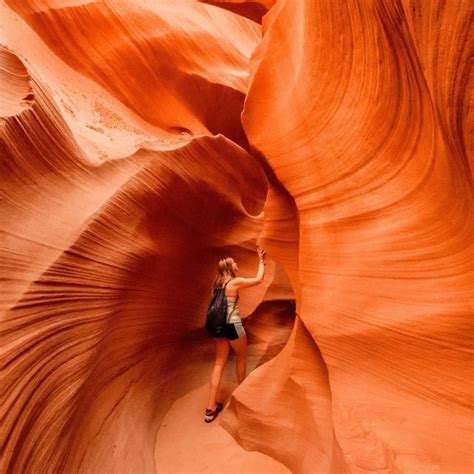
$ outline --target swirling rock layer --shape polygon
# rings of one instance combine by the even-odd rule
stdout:
[[[450,64],[462,64],[467,53],[464,30],[468,15],[466,2],[453,9],[421,9],[421,16],[452,30],[456,46],[446,49],[439,63],[418,54],[430,52],[436,39],[430,32],[411,36],[417,15],[408,17],[399,2],[370,2],[362,7],[356,2],[305,2],[305,7],[295,10],[292,2],[281,1],[264,18],[264,37],[254,54],[255,64],[242,120],[250,143],[264,155],[277,176],[294,198],[299,218],[299,276],[301,292],[296,307],[306,328],[317,343],[328,370],[335,431],[351,471],[424,472],[463,472],[470,463],[472,425],[469,420],[472,396],[466,383],[472,368],[472,352],[465,335],[472,327],[472,262],[471,255],[472,215],[471,186],[464,149],[464,126],[447,132],[451,111],[446,111],[446,97],[456,96],[457,116],[462,118],[464,89],[448,85],[467,83]],[[294,452],[286,454],[287,462],[302,462]],[[439,424],[453,428],[439,433]],[[318,413],[316,407],[307,409],[308,415]],[[271,451],[275,440],[265,446]],[[443,78],[431,64],[443,71]]]
[[[130,1],[7,0],[1,3],[0,68],[1,276],[2,472],[247,472],[356,473],[469,472],[472,468],[472,345],[472,190],[468,2],[458,1],[445,5],[409,0],[355,2],[309,1]],[[255,241],[265,246],[269,259],[265,284],[241,293],[249,341],[249,377],[237,388],[229,365],[222,391],[230,405],[212,426],[201,423],[214,351],[201,326],[218,257],[233,255],[246,277],[255,271]]]

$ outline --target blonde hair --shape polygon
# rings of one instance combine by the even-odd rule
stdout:
[[[234,262],[231,257],[220,258],[219,262],[216,277],[213,286],[213,290],[224,285],[225,281],[235,277],[235,272],[231,269]]]

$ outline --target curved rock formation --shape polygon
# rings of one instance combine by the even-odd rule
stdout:
[[[472,369],[472,196],[468,2],[440,5],[413,0],[333,1],[161,1],[6,0],[1,2],[0,69],[0,205],[2,421],[2,472],[220,472],[239,468],[242,472],[357,473],[468,472],[472,467],[472,393],[468,384]],[[265,245],[268,257],[266,284],[241,292],[249,344],[249,377],[237,388],[230,363],[222,390],[230,405],[211,426],[201,422],[214,350],[201,326],[217,259],[225,254],[235,257],[245,276],[255,272],[255,242]]]
[[[275,2],[275,0],[262,0],[255,2],[249,2],[245,0],[226,0],[222,1],[214,0],[199,0],[199,1],[220,7],[226,9],[250,19],[261,24],[262,18],[268,11]]]
[[[440,22],[450,33],[451,42],[438,63],[425,57],[420,61],[418,48],[429,53],[434,38],[423,31],[415,41],[411,33],[417,16],[407,18],[399,2],[370,2],[362,8],[357,3],[305,2],[305,8],[295,9],[291,1],[279,1],[264,19],[264,38],[254,54],[253,73],[243,116],[244,128],[251,144],[264,155],[277,176],[295,200],[299,218],[299,277],[301,289],[297,312],[312,338],[300,339],[297,352],[311,355],[315,341],[327,366],[335,433],[351,472],[464,472],[470,464],[472,426],[470,421],[472,397],[468,384],[473,359],[466,334],[472,327],[472,209],[470,177],[463,153],[466,144],[464,119],[456,118],[458,127],[448,131],[451,114],[462,117],[467,77],[455,67],[468,55],[464,29],[469,17],[465,1],[452,10],[432,7],[426,14],[431,22]],[[289,383],[299,375],[298,362],[306,356],[290,354],[285,363],[286,371],[273,381],[278,386],[273,405],[260,400],[260,381],[251,379],[236,392],[233,410],[239,420],[228,417],[229,428],[239,433],[249,425],[262,431],[274,427],[273,412],[286,413],[279,421],[295,419],[286,402]],[[309,472],[299,451],[280,448],[293,436],[283,432],[265,441],[247,434],[247,446],[279,457],[296,471]],[[325,473],[329,462],[318,456],[322,443],[315,432],[307,454]],[[320,402],[313,405],[299,405],[308,417],[321,417]],[[454,111],[445,109],[448,96],[459,104]],[[325,451],[331,457],[330,423]],[[268,365],[262,379],[275,374]],[[436,94],[432,90],[439,79],[443,81]],[[424,79],[427,66],[431,81]],[[442,77],[431,64],[442,69]],[[242,404],[252,410],[241,411]]]
[[[4,47],[0,47],[0,79],[1,83],[0,112],[1,117],[7,117],[19,114],[29,106],[34,98],[30,84],[30,78],[26,69],[23,64],[14,54]]]

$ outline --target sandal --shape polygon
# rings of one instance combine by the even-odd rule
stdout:
[[[213,421],[217,416],[220,411],[222,411],[223,407],[223,403],[217,403],[216,406],[215,410],[212,410],[208,408],[206,410],[204,420],[207,424]]]

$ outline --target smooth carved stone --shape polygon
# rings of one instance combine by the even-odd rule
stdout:
[[[30,82],[30,78],[26,69],[20,59],[6,48],[0,46],[0,117],[7,117],[19,114],[24,110],[31,106],[34,98]]]
[[[232,11],[232,12],[250,19],[261,24],[262,18],[268,11],[275,2],[275,0],[262,0],[249,2],[245,0],[226,0],[222,1],[216,0],[199,0],[199,1]]]
[[[469,168],[463,155],[466,141],[466,26],[469,18],[467,2],[429,7],[422,2],[404,2],[406,9],[396,2],[304,2],[304,8],[295,8],[292,1],[279,1],[263,19],[264,36],[255,53],[242,123],[251,145],[260,151],[295,201],[299,222],[299,296],[296,310],[318,347],[327,367],[332,400],[334,429],[351,472],[464,472],[472,468],[471,447],[472,429],[471,416],[472,396],[468,384],[472,362],[465,335],[472,330],[472,249],[472,204]],[[279,455],[287,434],[283,433],[258,441],[234,419],[229,420],[229,429],[249,448]],[[260,399],[261,382],[250,381],[235,394],[235,407],[244,395],[246,407]],[[272,377],[275,400],[281,401],[286,394],[284,383],[292,374]],[[442,44],[436,24],[451,38],[439,54],[434,44]],[[262,418],[259,430],[264,433],[274,425],[274,418]],[[302,463],[300,452],[290,451],[286,463]],[[281,406],[281,421],[292,418],[287,405]],[[304,406],[308,417],[318,414],[318,407]],[[421,26],[420,18],[433,24],[431,32]],[[456,128],[449,126],[456,113]],[[294,359],[288,357],[287,363],[291,369]]]
[[[2,452],[1,472],[124,472],[221,471],[319,473],[472,472],[472,352],[467,335],[472,333],[472,121],[469,116],[469,2],[287,0],[161,1],[5,0],[0,3],[0,269]],[[256,242],[268,250],[265,284],[241,291],[241,308],[248,335],[249,376],[237,387],[232,354],[226,369],[221,394],[228,407],[211,426],[202,422],[215,353],[202,326],[218,258],[229,255],[237,260],[243,277],[256,274]]]

